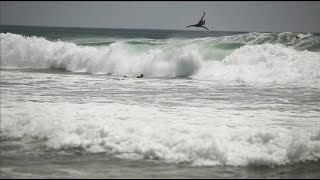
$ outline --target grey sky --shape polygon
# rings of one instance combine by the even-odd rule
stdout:
[[[156,29],[163,29],[184,30],[187,25],[194,24],[200,19],[204,11],[206,12],[205,18],[207,27],[212,30],[219,31],[266,31],[283,32],[287,31],[296,32],[320,32],[320,2],[305,1],[297,2],[258,1],[254,2],[246,1],[241,2],[235,1],[201,1],[174,1],[149,1],[128,1],[82,2],[57,2],[51,1],[45,2],[1,1],[1,24],[14,25],[56,26],[73,27],[119,28]],[[197,28],[187,28],[194,31]]]

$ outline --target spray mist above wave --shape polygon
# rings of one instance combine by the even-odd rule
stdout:
[[[147,44],[151,45],[172,44],[185,44],[197,43],[198,45],[213,46],[220,49],[236,49],[242,46],[247,45],[272,44],[280,44],[284,45],[288,47],[292,47],[298,50],[320,51],[320,36],[314,36],[311,34],[304,34],[288,32],[278,33],[265,33],[251,32],[249,33],[237,34],[233,35],[223,36],[210,37],[192,38],[177,38],[173,37],[166,39],[158,39],[136,38],[109,38],[111,37],[88,38],[74,39],[70,41],[78,45],[87,45],[98,46],[103,44],[107,45],[112,42],[116,42],[119,41],[130,44]],[[295,37],[298,35],[299,39]]]
[[[244,34],[236,35],[221,37],[221,42],[228,42],[239,43],[249,45],[268,44],[280,44],[284,45],[288,47],[292,47],[298,50],[303,50],[320,51],[320,37],[318,36],[314,36],[311,34],[304,34],[288,32],[276,33],[265,33],[251,32],[253,33],[248,33]],[[298,35],[299,39],[295,37]]]
[[[192,76],[197,79],[210,80],[236,81],[251,82],[275,82],[279,83],[308,81],[312,84],[319,84],[320,78],[320,56],[319,52],[299,51],[291,47],[279,44],[261,44],[257,45],[225,44],[229,41],[235,42],[238,37],[243,35],[228,37],[192,39],[180,39],[156,40],[161,43],[149,45],[156,42],[150,39],[146,45],[143,40],[128,43],[124,40],[114,42],[109,45],[97,47],[87,46],[80,46],[73,43],[60,41],[52,42],[43,38],[35,37],[22,37],[24,36],[9,33],[5,34],[1,33],[1,68],[6,69],[11,69],[32,68],[36,69],[43,68],[55,68],[64,69],[75,72],[85,72],[97,74],[131,75],[134,76],[142,73],[146,76],[161,77],[165,77]]]
[[[200,67],[200,60],[198,51],[189,46],[185,46],[176,50],[171,47],[165,47],[165,49],[152,48],[141,51],[131,51],[127,44],[120,42],[111,43],[110,46],[102,47],[77,46],[76,44],[59,41],[55,42],[50,42],[43,38],[33,37],[26,37],[9,33],[5,34],[1,33],[1,57],[1,67],[7,69],[32,68],[60,68],[75,72],[82,72],[123,75],[134,75],[143,73],[147,76],[192,76]]]

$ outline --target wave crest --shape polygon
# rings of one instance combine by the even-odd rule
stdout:
[[[234,51],[228,56],[226,56],[222,62],[208,62],[195,77],[201,79],[205,79],[229,81],[258,82],[264,83],[265,82],[269,83],[306,82],[312,84],[318,84],[320,80],[320,53],[306,51],[298,51],[292,48],[288,48],[283,45],[261,44],[263,45],[246,45]]]
[[[170,52],[170,54],[166,53],[166,49],[152,48],[142,52],[132,52],[126,43],[120,42],[116,42],[107,47],[98,47],[78,46],[73,43],[63,42],[59,41],[55,42],[50,42],[43,38],[35,37],[22,37],[24,36],[9,33],[5,34],[1,33],[1,68],[6,69],[17,69],[32,68],[36,69],[43,68],[60,68],[75,72],[101,73],[105,74],[128,75],[135,75],[143,73],[148,76],[192,76],[199,68],[199,57],[196,51],[189,51],[189,47],[185,46],[176,51]]]
[[[75,72],[84,72],[98,74],[107,74],[137,76],[143,73],[145,76],[162,77],[181,77],[192,76],[197,79],[209,80],[230,81],[256,82],[267,83],[307,82],[310,84],[320,84],[320,52],[300,51],[281,44],[269,44],[239,45],[224,49],[217,45],[212,46],[212,39],[208,38],[189,40],[170,40],[166,43],[162,42],[161,45],[133,45],[124,41],[116,41],[107,46],[91,47],[93,46],[80,46],[73,43],[60,41],[52,42],[43,38],[35,37],[26,37],[19,35],[8,33],[5,34],[1,33],[1,69],[46,68],[56,68],[63,69]],[[223,42],[227,42],[229,38],[224,37]]]

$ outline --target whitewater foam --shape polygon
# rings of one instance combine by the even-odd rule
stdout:
[[[308,84],[319,84],[320,74],[320,52],[299,51],[294,48],[279,44],[232,45],[230,50],[229,45],[223,45],[223,43],[230,41],[231,38],[233,43],[239,38],[243,40],[247,36],[256,40],[254,36],[262,37],[255,34],[244,35],[240,35],[233,37],[204,38],[184,40],[179,40],[169,39],[167,43],[163,43],[159,45],[142,47],[138,50],[132,49],[132,45],[123,40],[114,42],[109,45],[100,47],[80,46],[70,42],[64,42],[60,41],[52,42],[43,38],[35,37],[26,37],[19,35],[8,33],[1,33],[1,69],[42,68],[55,68],[64,69],[75,72],[85,72],[97,74],[129,75],[135,76],[143,73],[145,76],[162,77],[192,76],[199,79],[210,80],[235,81],[267,83],[274,82],[278,83],[297,82],[308,82]],[[219,39],[223,39],[222,44],[213,46],[211,43],[219,41]],[[224,51],[220,48],[225,46],[228,46]]]
[[[229,81],[235,81],[239,80],[245,82],[262,82],[260,83],[268,82],[276,83],[299,82],[308,83],[317,85],[320,81],[320,54],[315,52],[303,51],[297,51],[291,48],[288,48],[282,45],[262,44],[264,45],[246,45],[236,50],[221,62],[213,61],[207,63],[195,77],[199,79],[207,79]]]
[[[78,46],[73,43],[68,43],[59,41],[55,42],[48,41],[43,38],[33,37],[22,37],[24,36],[9,33],[5,34],[1,33],[1,68],[6,69],[15,69],[32,68],[36,69],[43,68],[60,68],[75,72],[102,73],[106,74],[127,75],[135,75],[143,73],[148,76],[189,76],[196,72],[199,67],[199,62],[194,51],[189,51],[188,47],[183,48],[176,53],[169,55],[170,57],[160,49],[150,49],[142,53],[129,53],[127,45],[122,42],[117,42],[113,43],[108,47],[92,47]]]
[[[144,107],[133,105],[125,105],[117,103],[99,105],[94,103],[78,104],[40,103],[26,102],[20,105],[24,107],[11,112],[7,109],[2,110],[2,120],[1,133],[10,137],[34,137],[47,139],[47,147],[55,149],[66,149],[81,148],[85,151],[92,153],[105,153],[126,159],[143,159],[156,160],[171,163],[189,163],[195,166],[230,165],[234,166],[263,165],[271,166],[306,161],[317,161],[320,157],[320,142],[317,137],[320,133],[319,129],[301,129],[281,127],[266,127],[262,129],[258,127],[240,126],[233,128],[225,126],[198,126],[180,121],[181,116],[161,111],[155,107]],[[176,124],[159,123],[161,120],[171,120]],[[7,119],[14,114],[27,114],[14,118]],[[37,116],[31,116],[36,112]]]

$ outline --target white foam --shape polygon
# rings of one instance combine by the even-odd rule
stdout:
[[[210,43],[216,42],[220,40],[224,42],[241,40],[246,39],[241,35],[227,37],[195,39],[187,40],[177,40],[169,39],[167,44],[163,44],[158,46],[151,46],[143,50],[135,51],[131,50],[125,41],[121,41],[113,43],[109,46],[101,47],[77,46],[76,44],[58,41],[56,42],[51,42],[43,38],[35,37],[24,37],[20,35],[7,33],[5,34],[1,33],[1,68],[5,69],[28,68],[61,68],[76,72],[84,72],[102,74],[129,75],[136,76],[142,73],[146,76],[163,77],[188,76],[193,76],[197,79],[206,80],[234,81],[268,83],[274,83],[301,82],[316,85],[320,84],[320,52],[299,51],[283,45],[277,44],[246,45],[236,50],[226,50],[222,53],[220,50],[214,49],[210,50]],[[258,39],[267,35],[266,34],[253,33],[245,35]],[[225,54],[227,56],[220,60]],[[210,55],[211,51],[214,53]]]
[[[307,82],[311,84],[319,84],[320,80],[320,53],[306,51],[297,51],[291,48],[288,48],[282,45],[262,44],[264,45],[246,45],[236,50],[228,56],[221,62],[213,61],[207,62],[195,77],[199,79],[205,79],[229,81],[237,81],[267,83],[274,82],[278,83],[295,82]]]
[[[48,147],[57,149],[80,148],[92,153],[102,152],[126,159],[151,159],[171,163],[189,163],[196,166],[219,165],[243,166],[250,165],[280,165],[310,160],[315,161],[320,160],[320,142],[318,137],[320,132],[319,128],[294,128],[263,126],[265,127],[240,125],[233,128],[224,126],[204,125],[194,125],[186,122],[187,116],[182,114],[173,114],[169,112],[164,112],[155,107],[146,107],[134,105],[125,105],[117,103],[107,104],[98,104],[92,103],[80,104],[58,103],[40,103],[26,102],[18,105],[22,106],[14,110],[2,109],[1,120],[1,133],[13,137],[35,137],[46,138]],[[199,123],[202,119],[196,119]],[[169,121],[175,123],[163,123]],[[222,121],[218,118],[216,122]]]
[[[22,37],[24,36],[8,33],[1,33],[1,68],[6,69],[33,68],[37,69],[42,68],[61,68],[76,72],[84,72],[123,75],[137,75],[143,73],[147,76],[189,76],[196,72],[199,67],[199,57],[196,51],[190,50],[189,46],[185,46],[176,51],[175,50],[168,54],[165,50],[157,48],[147,50],[143,52],[132,52],[128,50],[127,44],[120,42],[113,43],[108,47],[92,47],[78,46],[73,43],[61,42],[62,41],[51,42],[43,38],[35,37]]]

